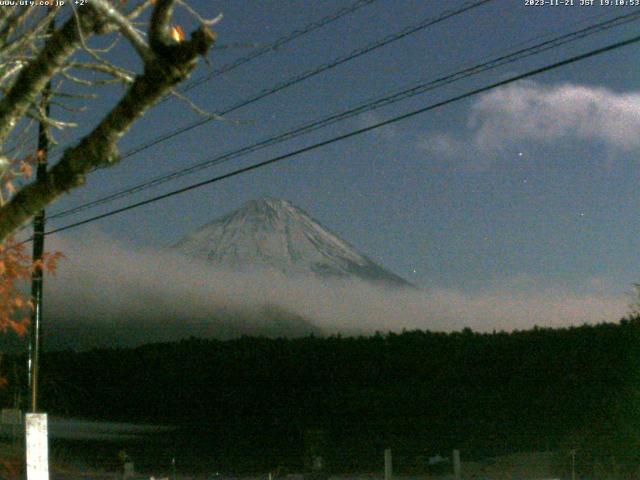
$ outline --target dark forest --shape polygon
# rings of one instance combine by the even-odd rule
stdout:
[[[212,451],[218,452],[221,467],[250,470],[281,465],[299,469],[309,435],[316,435],[328,468],[338,471],[360,471],[380,466],[380,452],[387,446],[397,452],[397,469],[408,471],[419,469],[428,456],[458,448],[469,458],[483,458],[521,451],[578,451],[581,465],[612,462],[626,471],[636,470],[640,459],[640,317],[614,323],[558,329],[536,328],[526,331],[477,333],[467,329],[453,333],[410,331],[358,337],[311,337],[288,339],[245,337],[229,341],[191,338],[172,343],[152,344],[136,348],[46,353],[43,359],[42,401],[45,410],[53,414],[95,419],[146,422],[177,426],[187,437],[200,436]],[[21,371],[9,366],[23,363],[23,359],[15,357],[4,361],[10,386],[3,391],[5,405],[15,398],[12,387]]]

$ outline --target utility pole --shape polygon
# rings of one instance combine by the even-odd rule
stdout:
[[[460,480],[461,476],[461,467],[460,454],[460,450],[456,449],[454,449],[452,453],[453,466],[454,474],[454,479],[456,480]]]
[[[32,275],[32,299],[33,309],[31,320],[28,362],[30,401],[29,413],[25,414],[25,448],[26,480],[49,480],[48,425],[47,414],[38,413],[38,392],[39,360],[41,345],[41,332],[43,293],[43,272],[42,263],[44,248],[45,213],[44,208],[35,216],[33,226],[33,261],[35,266]],[[39,106],[41,115],[45,117],[40,119],[38,131],[36,182],[42,182],[46,181],[49,144],[48,130],[46,120],[49,116],[52,85],[50,80],[45,86],[42,92]],[[47,28],[47,33],[50,37],[55,31],[55,16],[53,16]]]
[[[384,480],[393,480],[393,474],[392,453],[392,449],[388,448],[384,450]]]
[[[30,399],[30,412],[37,412],[39,364],[41,341],[42,306],[43,300],[43,270],[41,264],[44,251],[45,212],[43,208],[35,217],[33,224],[33,261],[35,265],[32,275],[32,284],[31,291],[33,307],[31,322],[29,352],[29,377]],[[38,134],[36,182],[45,181],[47,175],[48,145],[47,128],[43,121],[40,120]],[[49,97],[51,86],[49,82],[43,92],[44,110],[47,116],[49,112]]]
[[[31,291],[33,307],[31,322],[28,367],[29,365],[30,411],[36,413],[37,407],[39,360],[41,341],[41,332],[43,289],[43,270],[40,264],[43,257],[44,241],[45,213],[42,209],[34,219],[33,252],[33,261],[35,265],[32,275],[32,286]],[[46,137],[42,123],[40,125],[38,147],[37,181],[43,181],[46,177],[47,160],[46,155],[46,141],[42,142],[41,138]]]
[[[30,397],[30,412],[36,413],[38,409],[38,387],[40,350],[42,341],[41,333],[43,294],[43,269],[41,265],[44,249],[45,209],[43,209],[35,216],[33,224],[33,252],[32,256],[35,267],[32,274],[32,285],[31,292],[33,307],[31,321],[28,366]],[[37,164],[36,177],[37,182],[45,182],[47,174],[49,142],[48,128],[45,122],[41,119],[39,123],[36,159]],[[49,81],[43,90],[41,98],[41,107],[47,118],[50,111],[51,81]],[[52,34],[55,30],[55,16],[49,23],[47,33]]]

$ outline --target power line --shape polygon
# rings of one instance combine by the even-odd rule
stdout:
[[[419,84],[366,102],[356,107],[316,120],[273,137],[265,139],[246,147],[226,153],[200,163],[162,175],[137,185],[119,191],[90,202],[50,215],[50,219],[65,217],[127,196],[227,161],[262,149],[316,130],[371,110],[392,104],[478,74],[540,53],[605,30],[640,19],[640,10],[636,12],[616,17],[552,39],[464,69],[428,82]]]
[[[474,2],[467,2],[458,8],[446,10],[436,17],[429,17],[412,26],[407,27],[397,32],[333,60],[281,82],[252,96],[242,100],[216,113],[216,116],[223,116],[228,114],[308,79],[314,76],[336,67],[417,32],[448,19],[480,6],[494,0],[478,0]],[[130,157],[160,143],[175,137],[215,119],[215,117],[207,117],[146,142],[122,154],[120,158],[122,160]],[[60,214],[54,214],[53,218]]]
[[[260,49],[246,56],[242,57],[207,74],[184,85],[179,91],[185,92],[226,73],[257,58],[262,56],[269,52],[277,50],[286,44],[306,34],[310,33],[323,27],[376,1],[377,0],[357,0],[356,2],[333,13],[324,17],[318,21],[307,24],[299,30],[295,30]]]
[[[373,125],[355,130],[293,151],[243,168],[154,197],[77,222],[49,231],[44,235],[49,235],[67,230],[149,204],[229,178],[309,152],[338,142],[430,111],[520,80],[534,76],[598,55],[640,42],[640,36],[636,36],[613,44],[542,67],[509,78],[505,80],[493,83],[407,113],[377,123]]]
[[[119,159],[125,159],[162,142],[228,114],[308,79],[380,48],[455,16],[495,0],[477,0],[473,2],[466,2],[459,8],[446,10],[436,17],[429,17],[414,25],[387,36],[377,41],[355,50],[330,62],[326,63],[276,84],[236,103],[212,115],[181,128],[160,136],[155,139],[140,145],[122,154]]]
[[[477,0],[473,2],[466,2],[459,8],[446,10],[436,17],[429,17],[412,26],[408,27],[356,50],[313,68],[293,77],[288,78],[273,86],[265,89],[226,108],[216,113],[215,116],[202,119],[191,124],[155,138],[124,153],[120,159],[124,159],[130,157],[159,143],[167,140],[199,126],[203,125],[217,119],[217,117],[226,115],[304,81],[371,52],[451,18],[495,0]]]
[[[188,83],[178,90],[183,93],[196,87],[201,84],[223,75],[272,51],[275,51],[298,38],[310,33],[338,20],[364,7],[373,3],[378,0],[357,0],[351,5],[340,9],[314,22],[308,23],[299,30],[295,30],[281,37],[246,56],[237,59],[221,67],[210,72],[203,76]],[[173,97],[168,95],[159,101],[161,102],[165,101]],[[60,151],[60,147],[55,149]]]

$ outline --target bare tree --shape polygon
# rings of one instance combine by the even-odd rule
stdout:
[[[146,0],[132,7],[110,0],[88,0],[84,5],[73,8],[32,6],[3,7],[0,11],[0,117],[0,245],[21,226],[47,205],[64,193],[83,184],[89,171],[117,163],[119,159],[117,142],[150,107],[186,78],[195,67],[199,58],[205,56],[215,41],[215,35],[210,28],[218,19],[206,20],[181,0]],[[50,167],[45,180],[24,180],[31,176],[24,152],[20,152],[21,138],[34,122],[42,121],[53,130],[74,127],[72,122],[51,117],[41,101],[43,94],[67,110],[82,108],[63,87],[70,83],[77,87],[83,85],[95,90],[101,84],[122,83],[127,87],[110,111],[106,112],[97,125],[73,146],[66,149],[56,164]],[[109,42],[126,41],[141,61],[142,69],[137,74],[108,59]],[[199,25],[187,39],[180,27],[173,24],[174,7],[184,8]],[[101,48],[89,45],[92,37],[102,40]],[[59,80],[51,87],[47,87],[54,77]],[[54,17],[56,28],[49,28]],[[83,72],[92,72],[90,80]],[[94,92],[82,94],[88,99]]]

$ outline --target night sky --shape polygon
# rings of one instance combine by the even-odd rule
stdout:
[[[601,320],[616,320],[630,300],[631,283],[639,281],[638,155],[640,151],[640,80],[638,65],[640,46],[636,44],[545,73],[215,184],[65,232],[63,238],[80,241],[95,230],[132,248],[160,249],[176,242],[183,235],[255,198],[270,196],[289,200],[380,264],[427,290],[446,290],[504,300],[510,292],[538,298],[546,292],[564,292],[574,300],[599,298],[611,314]],[[52,214],[179,168],[183,168],[422,81],[427,81],[639,8],[635,7],[573,5],[526,6],[524,0],[495,0],[346,63],[228,115],[224,121],[214,121],[137,154],[113,168],[93,173],[84,186],[50,207]],[[459,1],[378,0],[335,22],[187,92],[199,107],[215,113],[283,80],[330,61],[416,23],[465,4]],[[611,43],[637,35],[638,21],[622,26],[374,111],[89,211],[48,223],[54,228],[261,161]],[[223,12],[224,18],[216,27],[219,47],[209,57],[210,65],[200,65],[192,78],[196,79],[287,34],[352,3],[344,0],[213,1],[195,0],[190,4],[208,18]],[[149,112],[121,142],[122,152],[199,118],[187,105],[172,98]],[[75,135],[86,130],[115,96],[105,93]],[[132,55],[122,47],[120,60],[138,69]],[[585,319],[565,314],[562,323],[581,323]],[[177,12],[179,21],[189,26],[186,12]]]

